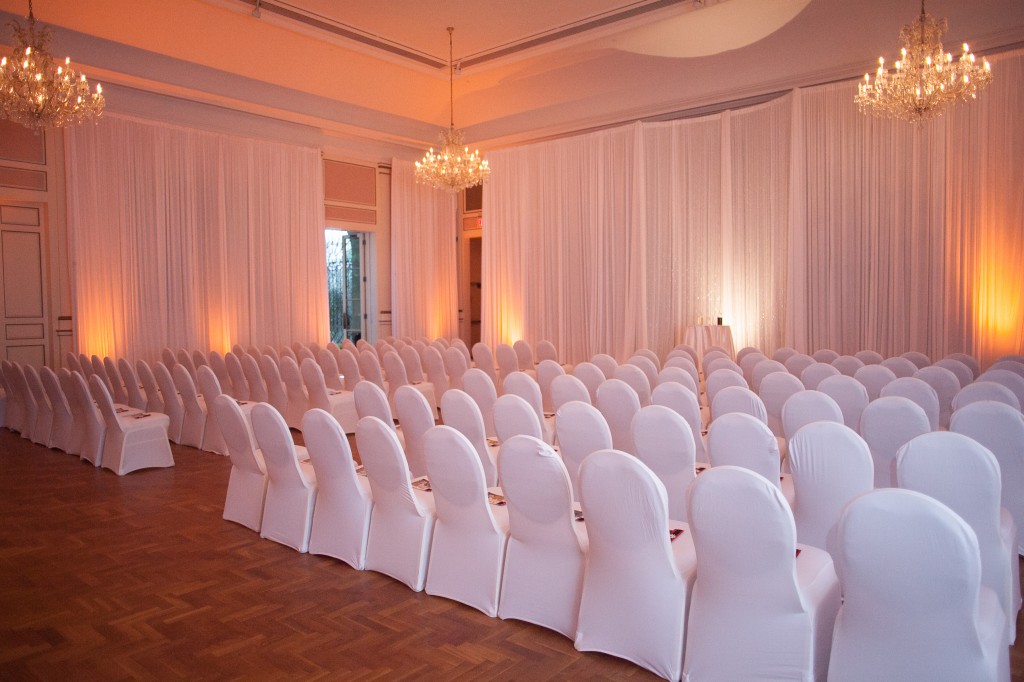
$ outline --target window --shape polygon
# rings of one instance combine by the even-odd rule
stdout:
[[[330,341],[339,344],[346,338],[354,342],[363,337],[364,302],[363,291],[363,273],[362,268],[364,243],[359,233],[327,228],[325,233],[330,333]]]

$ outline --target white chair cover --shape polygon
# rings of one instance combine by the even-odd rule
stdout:
[[[883,360],[881,365],[889,369],[899,378],[913,377],[914,373],[919,369],[916,364],[907,358],[901,357],[894,357]]]
[[[893,489],[872,491],[853,500],[840,515],[833,552],[844,600],[836,620],[829,669],[830,682],[873,680],[1008,680],[1007,650],[1004,636],[1005,618],[992,591],[981,585],[981,565],[976,535],[962,519],[942,503],[914,491]]]
[[[423,437],[427,431],[435,425],[435,414],[421,393],[410,386],[406,386],[399,389],[396,393],[396,412],[402,427],[401,431],[408,463],[412,476],[416,477],[428,475],[423,450]]]
[[[792,438],[803,426],[818,421],[832,421],[840,424],[844,423],[843,415],[840,407],[835,400],[823,392],[806,390],[797,393],[790,397],[783,406],[782,417],[784,436],[788,439]]]
[[[492,383],[496,388],[499,385],[497,369],[495,363],[494,356],[489,346],[480,341],[472,346],[472,355],[474,362],[476,368],[481,370],[491,379]]]
[[[36,405],[36,417],[31,429],[31,438],[34,443],[41,445],[48,446],[52,429],[53,411],[36,369],[31,365],[26,364],[23,369],[26,384]]]
[[[512,618],[544,626],[570,638],[575,637],[586,554],[589,544],[585,523],[574,521],[572,484],[564,464],[550,446],[535,438],[516,436],[502,444],[498,464],[503,493],[507,503],[510,528],[497,615],[503,619]]]
[[[972,371],[966,364],[959,360],[947,357],[934,363],[935,366],[948,369],[956,375],[961,387],[966,386],[973,382],[975,377]],[[1024,377],[1021,381],[1024,382]]]
[[[826,679],[835,618],[840,605],[840,591],[831,556],[823,549],[798,545],[793,515],[778,488],[763,477],[741,467],[718,467],[705,472],[693,485],[690,497],[690,528],[697,558],[696,577],[691,596],[683,676],[686,680]]]
[[[570,374],[562,374],[552,379],[551,388],[552,409],[556,412],[563,405],[571,401],[581,401],[592,405],[592,399],[589,391],[586,385],[579,379],[575,376]]]
[[[789,461],[794,487],[794,502],[793,509],[798,542],[828,550],[831,532],[844,506],[852,499],[874,488],[873,460],[867,444],[859,434],[843,424],[830,421],[816,421],[808,424],[796,432],[789,442]]]
[[[404,448],[404,439],[402,434],[398,431],[388,399],[384,392],[374,382],[364,381],[358,384],[353,392],[355,408],[359,419],[369,416],[376,417],[386,424],[393,430]]]
[[[456,389],[463,389],[463,377],[468,369],[465,357],[458,348],[450,347],[444,351],[444,363],[448,377],[449,388]]]
[[[168,416],[160,414],[139,413],[123,416],[117,414],[111,397],[104,382],[95,373],[90,379],[91,393],[103,418],[106,429],[103,441],[102,466],[121,476],[134,471],[146,468],[173,467],[174,462],[167,436]]]
[[[185,348],[179,348],[176,354],[177,365],[178,364],[182,365],[191,378],[195,381],[195,373],[196,369],[193,363],[191,354]],[[173,367],[167,367],[171,371],[173,377]]]
[[[103,358],[103,363],[104,369],[108,378],[108,383],[111,388],[111,395],[115,403],[123,405],[130,405],[128,394],[125,388],[123,379],[119,370],[113,359],[108,356]]]
[[[824,379],[818,386],[817,390],[832,397],[840,407],[845,425],[854,430],[859,432],[861,415],[869,400],[866,388],[858,381],[851,376],[840,375]]]
[[[652,405],[662,405],[668,407],[682,416],[690,428],[694,441],[696,461],[707,462],[706,447],[703,437],[705,433],[696,394],[684,386],[672,383],[657,386],[652,394]]]
[[[647,358],[654,366],[654,370],[653,374],[655,375],[661,370],[661,362],[657,353],[648,348],[640,348],[634,352],[633,357],[637,357],[641,356]]]
[[[180,436],[178,443],[182,445],[199,449],[203,443],[204,430],[207,416],[205,406],[200,400],[194,383],[184,364],[180,361],[172,370],[172,375],[183,409],[183,416]]]
[[[969,404],[983,400],[991,400],[1009,405],[1017,409],[1021,409],[1021,405],[1013,391],[1003,385],[996,382],[980,379],[962,388],[955,396],[952,405],[953,412]]]
[[[499,591],[509,530],[509,518],[507,506],[490,504],[483,470],[473,446],[459,431],[447,426],[435,426],[424,436],[424,451],[433,490],[436,516],[425,589],[428,594],[443,596],[471,606],[490,616],[497,616]]]
[[[855,357],[866,365],[881,364],[885,358],[879,353],[872,350],[862,350],[855,353]]]
[[[796,377],[800,378],[804,370],[808,367],[816,363],[812,356],[798,353],[790,356],[784,363],[788,372]]]
[[[652,387],[647,375],[638,366],[627,363],[617,367],[613,375],[615,379],[625,382],[633,389],[637,396],[641,407],[650,406],[650,398]]]
[[[771,373],[778,372],[788,372],[783,364],[776,360],[762,360],[755,365],[752,372],[752,380],[750,384],[751,389],[758,393],[763,378]]]
[[[894,396],[900,396],[908,398],[920,406],[925,412],[928,417],[931,431],[935,431],[939,429],[940,408],[938,394],[929,384],[912,376],[901,376],[886,385],[881,392],[881,397]]]
[[[591,405],[596,402],[597,389],[606,378],[606,376],[601,368],[590,362],[583,362],[576,365],[573,369],[573,375],[577,378],[586,386],[590,396]]]
[[[534,410],[540,423],[544,440],[550,444],[554,442],[554,430],[553,413],[550,419],[543,409],[540,387],[535,379],[526,372],[517,372],[512,374],[504,380],[503,393],[517,395],[527,401]]]
[[[757,419],[767,425],[767,413],[764,403],[754,392],[743,386],[727,386],[719,391],[711,405],[712,423],[723,415],[737,412],[747,414]]]
[[[372,505],[369,479],[357,474],[348,440],[337,421],[327,412],[314,407],[304,415],[302,432],[311,463],[316,473],[317,489],[316,502],[314,507],[308,549],[309,553],[334,557],[359,570],[364,568]]]
[[[496,387],[486,372],[478,368],[466,370],[462,377],[463,389],[476,403],[480,410],[484,425],[485,435],[489,438],[494,438],[497,434],[495,427],[494,410],[495,402],[498,397]]]
[[[1006,369],[1013,372],[1019,376],[1024,377],[1024,361],[1020,360],[1006,359],[1001,359],[989,366],[988,370]],[[973,379],[973,375],[971,381],[966,382],[970,384]]]
[[[610,430],[614,449],[633,454],[633,442],[631,430],[632,420],[641,407],[636,391],[628,384],[618,379],[608,379],[598,388],[596,406],[603,416]]]
[[[968,366],[971,370],[974,378],[978,378],[981,373],[979,364],[976,358],[970,355],[963,353],[951,353],[945,357],[958,360]]]
[[[508,393],[498,398],[493,410],[498,442],[502,443],[518,435],[526,435],[543,440],[541,425],[532,406],[526,400],[515,394]]]
[[[835,360],[840,357],[840,354],[836,351],[832,349],[819,349],[812,354],[812,356],[816,362],[830,364]]]
[[[223,519],[241,524],[259,533],[261,525],[268,478],[262,454],[258,451],[249,421],[234,398],[226,394],[222,394],[212,399],[212,410],[225,441],[231,466],[224,506]]]
[[[65,362],[66,368],[70,371],[76,371],[80,373],[83,371],[78,356],[74,352],[68,351],[65,356]]]
[[[424,588],[435,519],[433,492],[412,487],[410,473],[394,430],[376,417],[367,417],[360,420],[356,430],[356,443],[365,470],[369,478],[373,505],[367,542],[365,568],[386,574],[404,583],[416,592]],[[454,393],[450,390],[445,397]]]
[[[492,448],[487,441],[479,408],[473,399],[463,391],[453,389],[448,391],[442,399],[441,411],[443,423],[454,428],[463,434],[474,447],[480,459],[488,487],[498,486],[496,461],[498,450],[497,443]]]
[[[696,387],[700,387],[700,377],[696,365],[689,359],[689,355],[684,352],[682,356],[678,356],[674,358],[669,358],[666,362],[664,367],[677,367],[687,372],[690,376]]]
[[[552,360],[541,360],[536,369],[537,379],[541,392],[542,404],[544,412],[553,413],[555,409],[551,392],[551,387],[552,383],[557,377],[566,375],[561,365]]]
[[[424,370],[428,380],[434,388],[435,397],[439,407],[443,394],[450,388],[449,379],[442,355],[436,348],[429,346],[423,350],[423,358]]]
[[[411,384],[419,384],[427,380],[424,373],[420,354],[416,347],[410,345],[406,345],[399,349],[399,355],[404,365],[406,374],[408,379]]]
[[[106,429],[104,417],[100,414],[84,377],[78,373],[73,373],[70,378],[71,390],[68,394],[73,415],[73,422],[75,430],[80,434],[80,457],[97,467],[101,467]]]
[[[208,365],[208,361],[205,355],[199,350],[197,349],[192,351],[192,363],[197,372],[200,366]],[[196,379],[198,382],[198,373]]]
[[[992,381],[1000,384],[1010,389],[1015,395],[1021,405],[1024,405],[1024,378],[1014,372],[1004,369],[990,369],[977,378],[982,381]]]
[[[771,359],[782,364],[791,356],[798,354],[797,350],[791,347],[781,347],[774,352]]]
[[[914,377],[922,380],[929,384],[936,392],[938,396],[940,409],[939,422],[941,428],[948,428],[952,411],[952,400],[961,387],[958,380],[953,372],[945,368],[933,365],[919,370],[915,373]]]
[[[5,383],[6,400],[4,425],[15,432],[22,433],[26,421],[26,409],[22,392],[19,385],[19,381],[15,378],[15,371],[14,364],[4,358],[1,365]],[[22,373],[22,382],[24,377]]]
[[[889,369],[880,364],[865,364],[865,366],[857,370],[853,377],[864,385],[868,393],[869,401],[877,399],[880,395],[883,387],[897,378],[895,374]]]
[[[680,352],[684,352],[695,366],[699,363],[699,357],[697,352],[693,345],[685,343],[681,343],[674,346],[673,351],[669,353],[669,357],[672,357],[674,353]]]
[[[743,374],[749,385],[753,385],[753,371],[755,366],[762,361],[770,359],[759,351],[754,351],[738,357],[737,361],[742,369]]]
[[[844,375],[852,377],[855,375],[856,371],[865,366],[865,363],[856,357],[847,355],[843,355],[833,361],[831,364]]]
[[[224,357],[218,351],[211,351],[208,356],[208,363],[216,376],[221,386],[222,392],[232,396],[234,388],[227,367]],[[274,351],[275,363],[277,359],[276,351]]]
[[[637,367],[642,371],[647,378],[649,386],[652,387],[657,384],[657,379],[660,369],[657,357],[653,352],[646,349],[641,349],[651,355],[646,355],[639,351],[630,358],[625,364]]]
[[[260,536],[280,543],[306,553],[308,546],[313,512],[317,494],[317,481],[314,469],[309,462],[300,462],[287,424],[279,412],[268,403],[258,403],[252,409],[252,420],[254,433],[265,463],[268,479]],[[289,357],[282,357],[282,363],[295,362]]]
[[[678,366],[667,366],[660,371],[654,387],[666,382],[674,382],[682,385],[692,391],[696,396],[699,392],[698,385],[693,379],[689,372]]]
[[[598,409],[585,402],[573,401],[565,404],[558,410],[555,421],[560,453],[569,477],[574,502],[579,500],[579,487],[578,478],[579,468],[583,460],[595,451],[612,448],[612,435],[606,420]]]
[[[538,342],[535,355],[538,363],[548,360],[558,362],[558,356],[557,349],[551,341],[547,340],[542,340]]]
[[[696,457],[692,431],[683,417],[670,408],[660,405],[651,405],[640,410],[633,419],[632,431],[636,456],[652,470],[666,488],[669,519],[684,521],[688,520],[686,505],[687,488],[696,478]]]
[[[495,355],[500,374],[500,383],[503,383],[504,379],[511,374],[519,370],[519,359],[513,347],[509,344],[501,343],[496,348]]]
[[[279,365],[270,354],[264,354],[259,360],[260,370],[267,389],[268,398],[267,402],[280,412],[284,417],[288,412],[288,396],[279,372]]]
[[[406,373],[405,364],[401,359],[397,352],[391,351],[383,356],[383,365],[388,377],[387,385],[389,393],[388,397],[393,406],[395,392],[399,387],[407,385],[422,393],[436,415],[437,410],[433,387],[429,382],[411,383]]]
[[[147,398],[141,391],[139,378],[131,364],[125,358],[120,358],[118,361],[119,374],[123,377],[128,400],[127,404],[133,408],[141,411],[145,411],[147,407]]]
[[[800,379],[803,386],[809,390],[816,390],[821,381],[831,376],[836,376],[840,374],[839,370],[830,364],[822,362],[816,362],[808,366],[800,373]]]
[[[674,541],[670,540],[670,527],[665,489],[654,473],[636,458],[615,450],[600,450],[587,457],[580,468],[580,500],[589,536],[589,541],[575,644],[579,651],[599,651],[629,660],[667,679],[676,680],[680,677],[683,657],[685,616],[694,579],[696,558],[690,534],[685,523],[672,523],[671,528],[683,531]]]
[[[767,416],[767,425],[777,437],[784,436],[782,417],[783,406],[790,396],[805,390],[805,384],[799,379],[789,373],[775,372],[766,376],[762,379],[758,393],[764,404]]]
[[[345,390],[354,391],[355,385],[359,383],[362,379],[358,361],[356,355],[345,347],[339,350],[339,357],[338,362],[339,368],[345,379]]]
[[[345,433],[354,433],[358,419],[353,392],[341,390],[328,390],[322,370],[318,364],[311,358],[303,359],[300,371],[310,409],[320,409],[332,415]]]
[[[611,355],[600,353],[595,355],[591,359],[591,363],[597,366],[604,374],[606,379],[614,378],[615,369],[617,368],[618,363]]]
[[[860,433],[870,448],[874,465],[875,488],[895,487],[895,472],[896,458],[899,448],[914,438],[931,430],[927,415],[918,405],[909,399],[897,396],[892,396],[877,399],[869,403],[862,414]]]
[[[470,349],[468,347],[464,341],[460,338],[456,338],[452,340],[451,347],[458,349],[464,358],[467,368],[472,367],[473,363]]]
[[[40,370],[41,382],[50,404],[52,413],[51,428],[47,445],[67,453],[74,454],[75,442],[73,427],[73,418],[69,404],[56,373],[48,367],[43,366]]]
[[[166,407],[155,376],[149,364],[142,360],[138,360],[136,363],[137,374],[146,396],[146,403],[144,411],[165,413]]]
[[[1024,415],[1010,406],[992,401],[978,401],[957,410],[951,421],[950,430],[970,437],[984,446],[994,455],[1000,466],[1002,487],[1001,505],[1010,511],[1018,529],[1024,528]],[[1018,538],[1018,552],[1024,555],[1024,541]]]
[[[919,369],[928,366],[932,364],[930,358],[923,353],[916,351],[909,351],[899,356],[911,361]]]
[[[737,387],[749,389],[748,383],[741,373],[733,371],[726,368],[711,371],[706,377],[705,386],[708,404],[713,405],[715,399],[720,391],[729,387]]]
[[[744,467],[762,475],[778,487],[791,504],[794,498],[792,478],[781,473],[781,462],[778,439],[770,431],[765,423],[748,414],[735,412],[726,414],[712,422],[709,428],[707,442],[709,463],[711,467],[726,465]]]
[[[978,541],[982,567],[982,584],[991,588],[998,598],[1006,619],[1008,640],[1011,644],[1016,638],[1016,619],[1021,606],[1017,541],[1017,528],[1011,513],[1001,506],[1001,478],[999,464],[991,452],[972,438],[953,432],[932,432],[918,437],[903,446],[897,456],[897,480],[899,487],[920,492],[940,501],[959,515],[974,531]]]
[[[747,356],[753,354],[757,354],[761,353],[760,349],[756,347],[752,346],[745,346],[739,350],[736,354],[735,358],[737,363],[741,363],[741,360]]]
[[[262,355],[257,356],[247,353],[239,360],[248,387],[249,401],[256,402],[271,402],[267,384],[261,371],[259,364]]]
[[[157,362],[152,369],[163,400],[164,406],[163,412],[169,417],[168,438],[173,442],[182,443],[182,432],[185,415],[184,407],[171,374],[167,367],[161,362]]]
[[[323,373],[326,387],[330,390],[335,390],[340,391],[345,389],[338,364],[334,355],[331,350],[325,349],[321,349],[317,354],[317,361]],[[409,348],[413,354],[418,358],[414,349]],[[418,380],[423,378],[419,375]]]
[[[532,348],[527,341],[520,339],[513,342],[513,349],[517,357],[519,371],[530,372],[535,369],[535,365]]]
[[[287,396],[286,411],[282,413],[289,428],[300,429],[302,417],[309,408],[309,399],[296,359],[283,355],[279,369],[280,374]],[[270,381],[268,379],[268,394]]]
[[[225,363],[232,388],[231,395],[239,400],[247,401],[251,399],[249,383],[246,378],[240,357],[245,355],[244,353],[237,355],[232,352],[227,352],[224,357]]]

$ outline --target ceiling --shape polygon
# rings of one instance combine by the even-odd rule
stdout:
[[[454,121],[470,143],[488,149],[639,119],[676,117],[725,102],[754,100],[794,87],[855,77],[872,68],[879,54],[894,56],[900,26],[916,18],[917,0],[456,0],[34,0],[35,16],[55,29],[54,53],[71,55],[92,79],[103,82],[110,110],[237,129],[239,114],[256,127],[300,128],[333,146],[367,157],[416,156],[449,121],[448,26],[454,26]],[[948,19],[947,51],[968,38],[975,53],[986,54],[1024,45],[1024,3],[1020,0],[929,0],[928,12]],[[0,23],[25,15],[28,0],[0,0]],[[2,31],[0,41],[11,43],[10,32]]]

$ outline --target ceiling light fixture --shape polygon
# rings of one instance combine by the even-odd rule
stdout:
[[[452,55],[452,39],[453,27],[448,27],[449,39],[450,122],[449,128],[440,132],[441,147],[436,153],[432,146],[422,160],[416,163],[415,174],[417,182],[429,184],[436,188],[456,192],[485,182],[490,173],[488,162],[482,158],[478,150],[470,151],[469,147],[463,145],[463,131],[454,129],[454,104],[453,89],[454,63]]]
[[[980,65],[965,42],[962,47],[962,54],[956,62],[952,55],[943,51],[941,38],[947,27],[946,19],[938,20],[926,13],[922,0],[921,13],[917,20],[902,27],[900,37],[902,44],[901,59],[895,62],[895,70],[886,72],[884,58],[880,56],[874,82],[867,73],[859,86],[855,101],[863,113],[917,122],[933,118],[941,114],[945,108],[959,100],[974,99],[979,91],[992,81],[991,65],[982,57]]]
[[[16,20],[9,21],[15,40],[15,48],[11,56],[0,59],[0,117],[6,118],[32,129],[59,127],[95,120],[102,114],[105,104],[101,86],[97,84],[95,92],[91,93],[86,77],[71,68],[70,56],[57,66],[47,49],[52,37],[50,27],[37,26],[29,0],[29,13],[24,27]]]

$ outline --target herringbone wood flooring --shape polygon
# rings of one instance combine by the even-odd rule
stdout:
[[[216,455],[173,445],[177,466],[118,477],[66,455],[34,445],[0,428],[0,679],[330,679],[363,680],[442,679],[446,680],[657,679],[639,667],[605,655],[575,652],[569,640],[537,626],[490,618],[462,604],[412,591],[383,575],[354,570],[336,560],[298,553],[220,518],[230,463]],[[1012,651],[1014,680],[1024,682],[1024,635]]]

